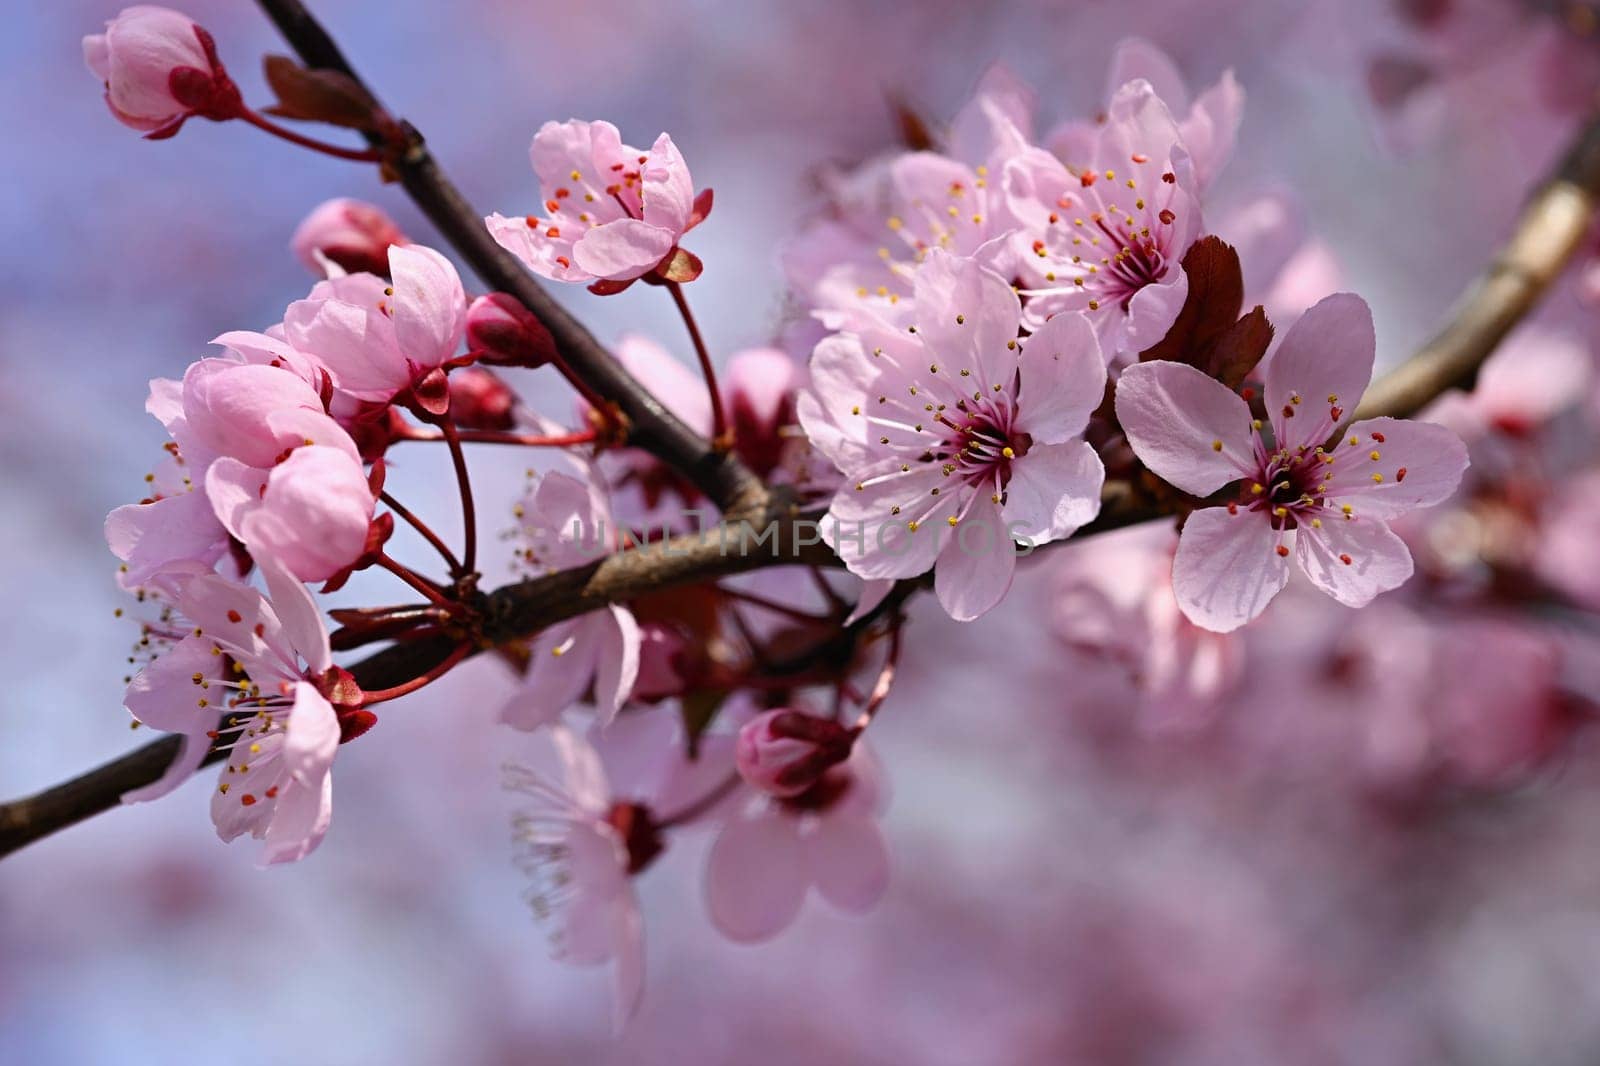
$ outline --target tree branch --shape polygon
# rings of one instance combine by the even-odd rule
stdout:
[[[698,486],[738,518],[718,527],[611,555],[588,565],[518,582],[484,597],[484,649],[531,636],[551,624],[648,593],[777,565],[840,565],[826,546],[798,542],[799,519],[816,520],[769,491],[737,461],[719,455],[666,411],[489,238],[479,216],[444,177],[418,138],[400,170],[405,187],[462,256],[493,286],[517,296],[545,321],[574,369],[605,395],[615,397],[636,426],[632,442],[693,477]],[[1504,336],[1529,313],[1575,253],[1592,220],[1600,189],[1600,118],[1585,127],[1556,171],[1534,194],[1505,249],[1467,291],[1437,337],[1406,363],[1372,385],[1356,416],[1410,415],[1451,387],[1470,387],[1478,368]],[[115,806],[123,793],[155,782],[177,754],[179,740],[167,736],[78,777],[27,798],[0,805],[0,856]],[[349,667],[363,688],[389,688],[441,663],[457,643],[443,634],[388,647]],[[334,43],[296,0],[258,0],[308,64],[353,74]],[[1125,485],[1108,483],[1100,516],[1076,535],[1082,537],[1165,516]],[[901,605],[923,582],[901,582],[885,604]],[[751,543],[745,538],[771,524],[775,540]],[[856,625],[846,639],[860,632],[871,618]]]
[[[629,421],[628,444],[645,450],[682,473],[727,514],[759,513],[767,495],[759,479],[735,456],[718,452],[669,411],[612,357],[590,332],[544,290],[490,235],[480,213],[469,204],[430,154],[422,135],[407,123],[408,146],[403,156],[391,162],[404,189],[459,255],[488,286],[516,297],[545,324],[567,369],[595,392],[616,404]],[[342,73],[366,87],[333,40],[299,0],[257,0],[260,6],[308,66]],[[380,133],[367,134],[374,147],[387,146]]]

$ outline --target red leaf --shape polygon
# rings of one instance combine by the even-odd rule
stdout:
[[[712,188],[705,188],[697,195],[693,203],[692,211],[685,228],[685,232],[697,226],[704,221],[712,211],[714,195]]]
[[[1195,242],[1184,256],[1182,266],[1188,277],[1189,287],[1185,304],[1165,337],[1155,345],[1140,354],[1140,361],[1168,360],[1201,367],[1222,335],[1230,329],[1238,319],[1243,300],[1243,280],[1237,252],[1216,236],[1206,236]]]
[[[1237,390],[1264,356],[1276,332],[1260,304],[1238,320],[1221,335],[1199,368],[1231,389]]]

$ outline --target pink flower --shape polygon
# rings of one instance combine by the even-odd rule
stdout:
[[[391,245],[403,245],[409,243],[395,222],[381,209],[369,203],[349,198],[334,198],[319,205],[300,223],[291,239],[291,248],[298,259],[319,278],[327,276],[326,262],[331,262],[347,273],[386,274],[389,267],[388,250]]]
[[[705,886],[707,904],[713,925],[731,940],[744,943],[769,940],[793,923],[806,896],[813,887],[829,904],[850,913],[866,913],[884,895],[889,879],[888,850],[877,821],[888,801],[879,770],[866,745],[858,743],[848,761],[829,770],[806,791],[786,799],[761,796],[748,804],[722,828],[709,854]]]
[[[123,797],[129,802],[155,798],[182,782],[214,746],[229,751],[212,804],[212,818],[224,842],[246,834],[264,841],[263,865],[298,860],[317,848],[331,819],[331,768],[341,735],[340,719],[327,693],[352,694],[332,663],[327,630],[308,590],[270,561],[261,566],[272,598],[215,574],[199,574],[185,584],[176,601],[177,616],[190,625],[190,633],[133,678],[124,701],[138,721],[185,736],[181,757],[156,786]]]
[[[555,354],[554,341],[544,324],[511,295],[497,292],[477,297],[468,308],[466,331],[468,345],[480,361],[488,365],[536,368],[550,362]]]
[[[468,367],[451,376],[449,380],[450,405],[448,419],[459,426],[472,429],[505,431],[512,429],[516,423],[517,397],[511,388],[494,372],[480,367]]]
[[[619,1031],[636,1010],[642,996],[644,976],[643,928],[632,879],[653,864],[665,847],[664,822],[710,793],[729,765],[727,745],[703,744],[699,758],[693,762],[684,757],[684,741],[674,708],[630,712],[603,733],[592,731],[587,739],[558,721],[539,736],[535,767],[505,766],[506,788],[529,796],[532,804],[513,818],[513,829],[522,868],[533,880],[526,896],[537,920],[549,926],[551,954],[555,959],[581,966],[614,964],[613,1024]]]
[[[536,273],[553,281],[628,283],[666,264],[682,237],[708,215],[712,203],[710,189],[696,196],[689,169],[669,136],[663,133],[647,153],[624,144],[616,127],[609,123],[572,120],[565,123],[547,122],[535,136],[530,153],[534,171],[540,182],[545,215],[508,218],[495,213],[485,220],[493,237]]]
[[[407,393],[435,415],[443,412],[447,395],[442,368],[456,356],[465,329],[467,305],[461,281],[449,259],[421,245],[391,246],[388,252],[390,282],[373,274],[351,274],[319,282],[308,297],[289,306],[282,325],[283,339],[292,347],[311,356],[330,373],[338,390],[357,400],[386,403]]]
[[[1160,361],[1131,365],[1118,382],[1116,410],[1133,450],[1148,468],[1183,491],[1202,497],[1243,479],[1239,501],[1193,512],[1185,524],[1174,564],[1173,587],[1184,614],[1201,627],[1225,633],[1256,617],[1288,581],[1290,552],[1313,585],[1347,606],[1362,606],[1411,577],[1412,561],[1404,542],[1389,529],[1388,521],[1411,510],[1438,503],[1452,494],[1469,462],[1464,445],[1448,429],[1427,423],[1380,418],[1358,422],[1331,441],[1346,412],[1354,410],[1371,377],[1376,345],[1370,311],[1360,297],[1336,293],[1310,309],[1289,332],[1265,372],[1265,393],[1275,444],[1269,448],[1244,399],[1190,366]]]
[[[972,99],[956,115],[945,152],[915,151],[873,160],[830,181],[828,212],[805,229],[784,249],[783,264],[791,285],[830,329],[850,329],[860,314],[897,322],[910,311],[901,303],[911,295],[914,270],[931,248],[977,258],[1007,274],[1008,242],[1004,239],[1016,225],[999,182],[1007,163],[1028,148],[1033,95],[1008,69],[997,66],[985,74]]]
[[[152,380],[146,410],[161,422],[171,437],[163,459],[146,478],[149,492],[139,503],[120,506],[107,515],[104,530],[109,549],[122,562],[118,582],[129,589],[161,584],[164,574],[187,571],[193,563],[209,570],[227,552],[228,533],[216,517],[204,489],[204,473],[216,456],[189,435],[183,409],[182,382],[166,379]]]
[[[1178,132],[1192,163],[1198,188],[1204,191],[1232,156],[1242,115],[1244,95],[1230,70],[1192,102],[1185,81],[1170,57],[1154,44],[1133,36],[1117,43],[1109,70],[1104,100],[1114,101],[1119,90],[1138,79],[1147,82],[1178,122]],[[1067,163],[1087,159],[1100,125],[1106,121],[1103,115],[1096,122],[1068,121],[1046,136],[1044,144]]]
[[[1006,166],[1005,185],[1011,209],[1023,227],[1015,238],[1028,325],[1034,329],[1056,314],[1084,311],[1095,326],[1108,360],[1120,361],[1159,342],[1177,317],[1189,289],[1180,263],[1192,242],[1203,233],[1197,179],[1175,122],[1148,82],[1135,81],[1116,92],[1106,120],[1081,158],[1065,163],[1042,149],[1031,149]]]
[[[833,720],[814,716],[801,710],[779,709],[765,712],[745,723],[739,731],[734,757],[740,774],[753,788],[772,796],[793,797],[813,787],[825,771],[849,757],[856,734]]]
[[[561,713],[592,691],[601,724],[610,722],[628,699],[639,671],[640,629],[633,615],[625,606],[613,605],[546,628],[536,639],[524,685],[504,706],[500,720],[519,729],[535,730],[559,721]],[[523,550],[523,562],[538,568],[557,570],[581,565],[621,546],[602,488],[562,473],[547,473],[517,509],[529,546]]]
[[[155,139],[170,137],[192,114],[220,121],[237,116],[243,106],[238,92],[216,55],[215,44],[209,33],[181,13],[154,5],[137,5],[125,9],[106,25],[106,33],[83,38],[83,55],[90,70],[105,83],[107,104],[118,121]]]
[[[794,430],[797,424],[794,411],[797,393],[804,379],[803,369],[785,352],[772,348],[757,348],[733,353],[721,375],[721,390],[731,427],[735,434],[735,451],[755,473],[771,482],[779,472],[793,472],[795,447],[802,444]]]
[[[840,335],[823,340],[812,357],[810,385],[798,401],[798,415],[811,443],[843,473],[846,481],[834,497],[822,532],[853,572],[865,578],[909,578],[934,567],[936,594],[948,613],[960,620],[974,619],[998,603],[1009,587],[1015,565],[1013,540],[1036,544],[1065,537],[1097,514],[1104,466],[1080,436],[1104,392],[1105,370],[1092,329],[1080,314],[1059,315],[1023,341],[1018,338],[1021,313],[1017,296],[1002,277],[976,263],[933,251],[918,272],[913,286],[918,323],[909,330]]]

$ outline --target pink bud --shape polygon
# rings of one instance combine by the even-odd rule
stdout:
[[[808,790],[825,771],[848,758],[857,733],[833,721],[795,710],[779,709],[766,712],[746,723],[739,732],[735,752],[738,773],[753,787],[776,797],[792,797]]]
[[[351,274],[364,272],[384,276],[389,273],[388,250],[391,245],[405,245],[409,242],[393,220],[376,206],[351,198],[337,198],[325,202],[313,210],[297,228],[291,240],[291,247],[295,255],[319,278],[325,274],[318,253]]]
[[[554,341],[545,326],[514,297],[504,293],[489,293],[476,299],[468,309],[467,332],[469,346],[483,363],[500,366],[538,367],[550,362],[555,353]]]
[[[472,367],[457,372],[449,377],[449,417],[457,426],[470,429],[504,431],[514,427],[513,409],[516,403],[516,395],[498,376],[488,370]]]
[[[106,84],[106,100],[117,120],[154,138],[170,137],[193,114],[221,121],[236,116],[243,107],[238,91],[218,60],[212,36],[187,16],[163,7],[140,5],[125,9],[107,24],[106,33],[83,38],[84,59],[92,72]]]

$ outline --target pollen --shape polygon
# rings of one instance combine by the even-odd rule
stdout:
[[[1339,558],[1342,563],[1346,565],[1352,565],[1353,561],[1352,557],[1346,553],[1341,553]]]
[[[1375,484],[1382,483],[1384,479],[1382,473],[1375,473],[1370,477]]]
[[[1281,557],[1287,557],[1289,554],[1289,550],[1286,545],[1279,544],[1275,549],[1277,554]]]
[[[1257,482],[1252,484],[1251,489],[1251,493],[1258,496],[1264,493],[1265,489],[1261,483]]]
[[[1381,460],[1381,453],[1376,450],[1369,453],[1369,458],[1375,462]]]
[[[907,523],[908,532],[915,533],[919,527],[919,522],[912,520]]]
[[[1217,439],[1212,442],[1212,448],[1214,452],[1221,452],[1223,449],[1223,442],[1219,439]]]
[[[948,526],[953,527],[957,526],[959,520],[957,516],[952,515],[947,518]]]

